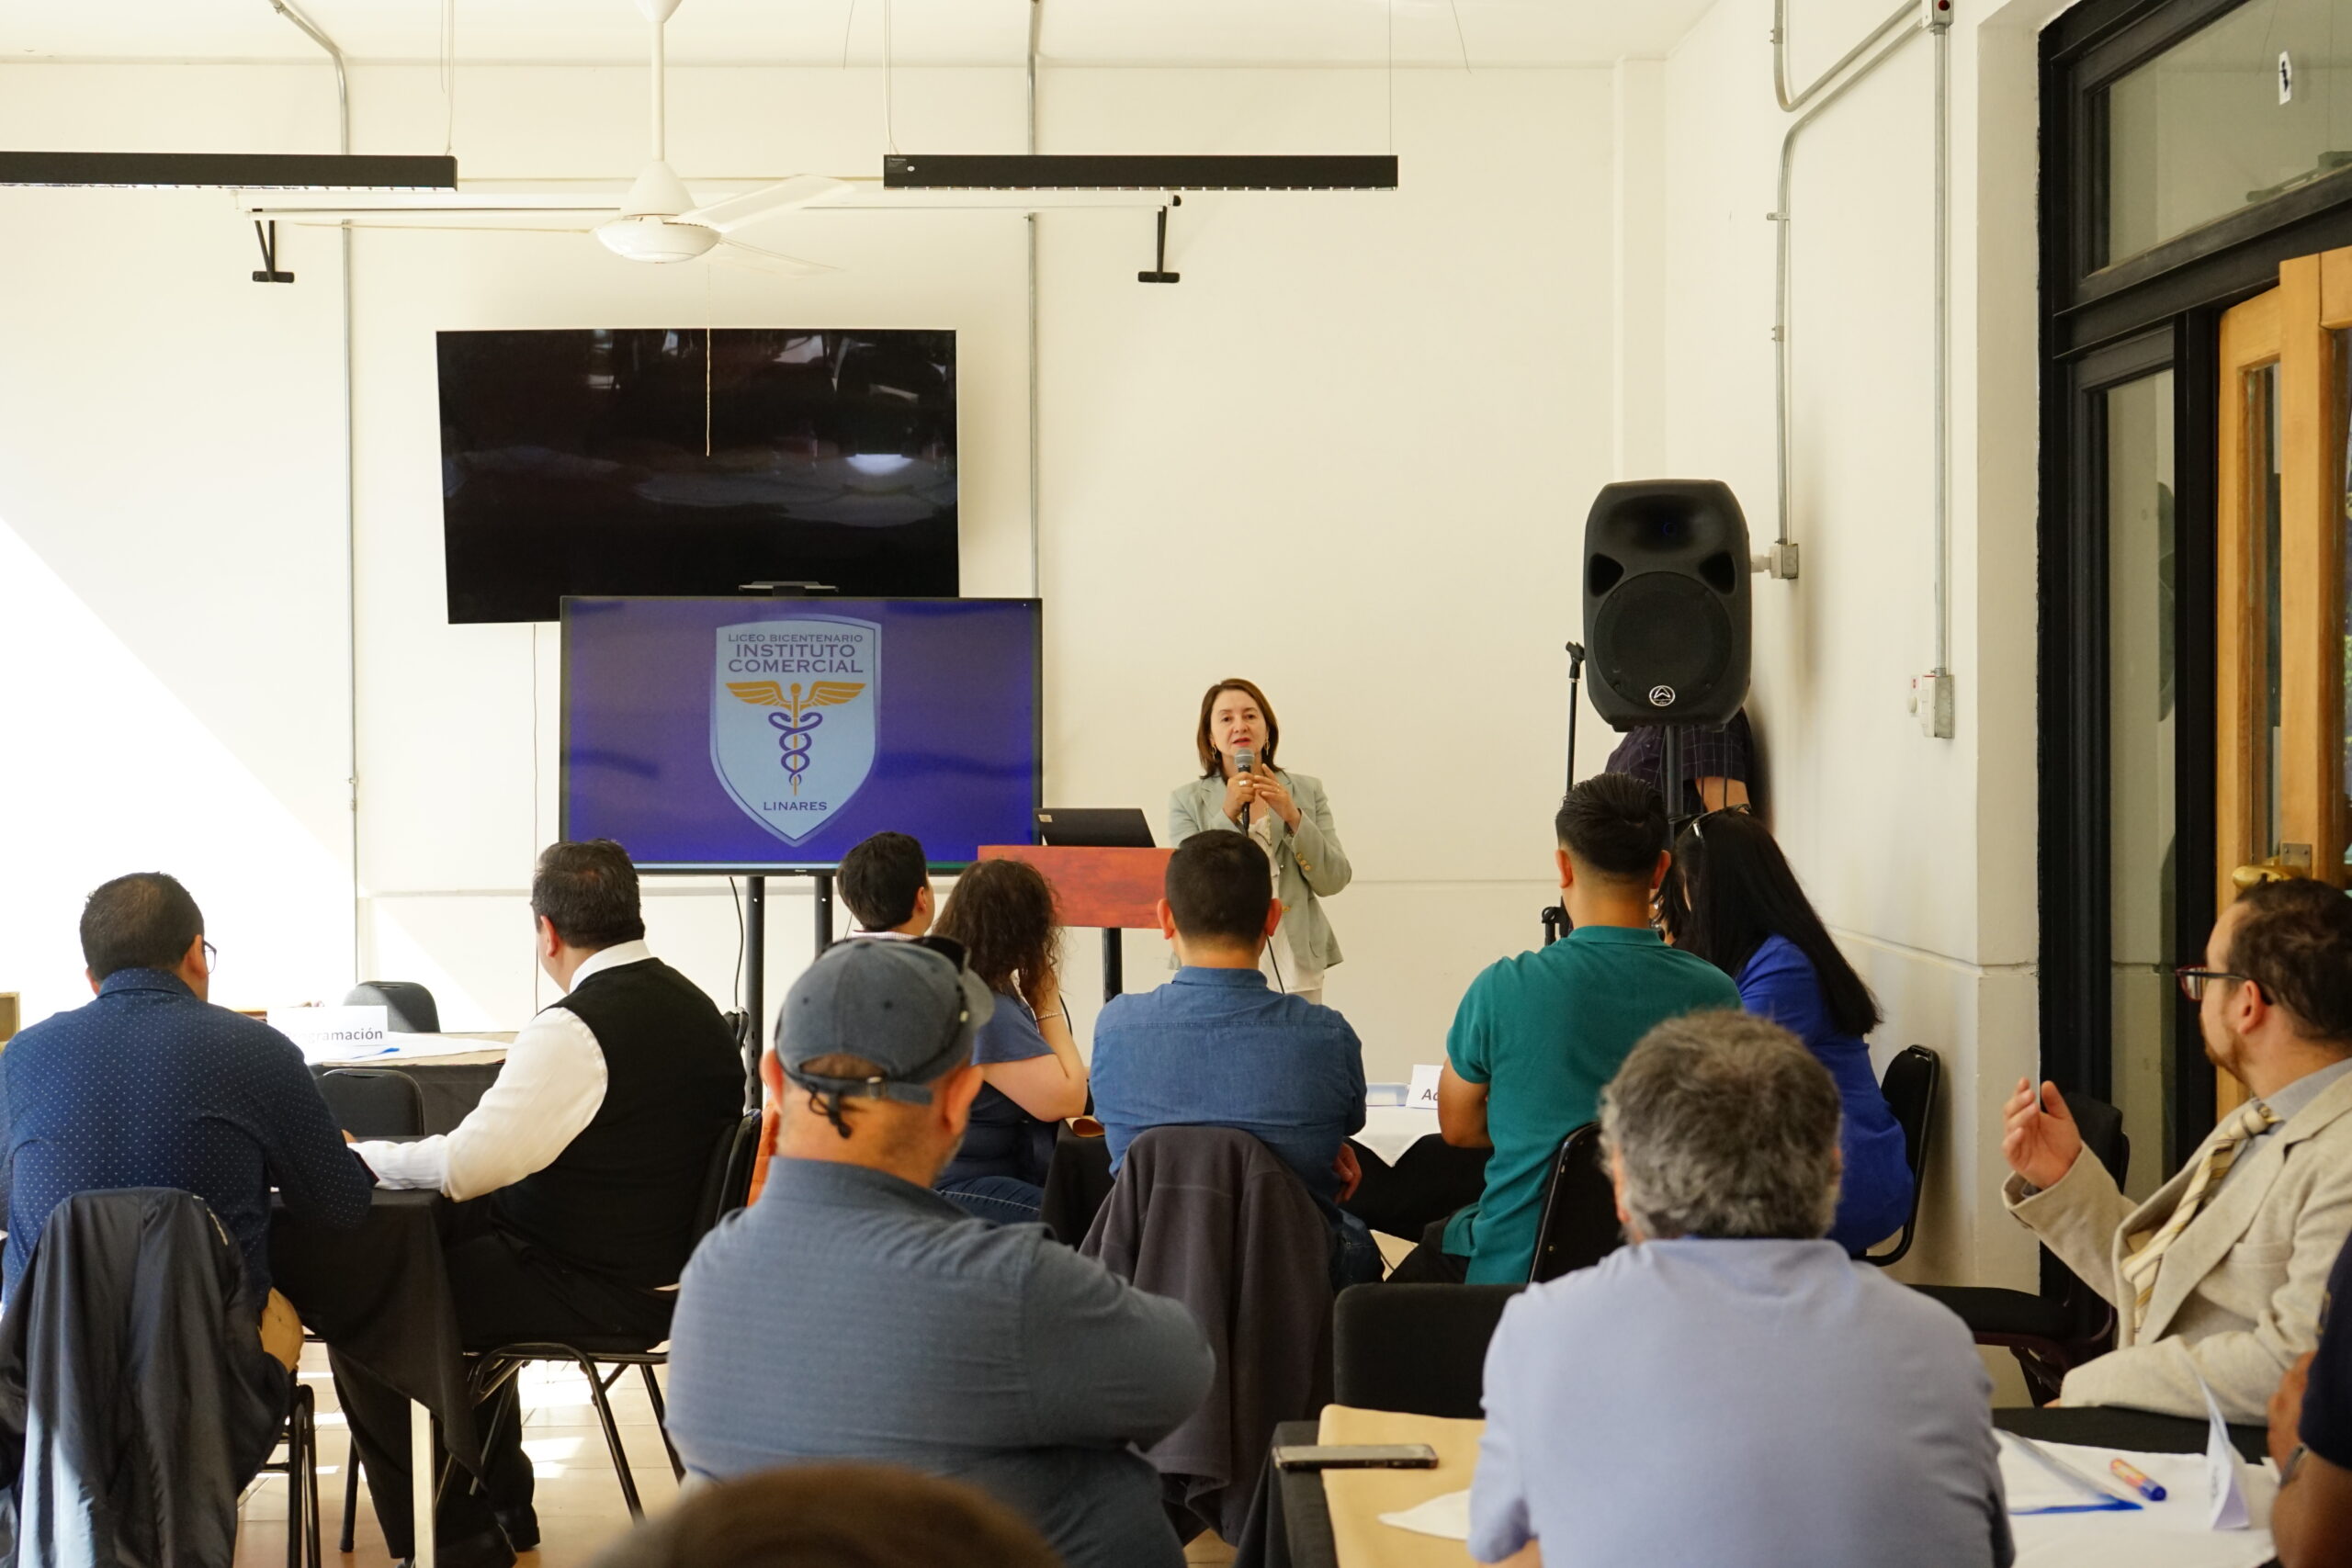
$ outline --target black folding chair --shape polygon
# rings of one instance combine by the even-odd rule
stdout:
[[[341,1128],[357,1137],[382,1138],[417,1136],[425,1131],[425,1110],[421,1088],[413,1078],[401,1072],[385,1069],[334,1068],[318,1077],[320,1090]]]
[[[1911,1203],[1894,1247],[1883,1253],[1864,1254],[1864,1260],[1884,1268],[1903,1258],[1912,1245],[1920,1204],[1940,1075],[1940,1060],[1931,1049],[1917,1044],[1903,1049],[1889,1064],[1881,1082],[1882,1092],[1905,1138],[1906,1163],[1914,1184]]]
[[[289,1374],[289,1406],[283,1437],[284,1458],[269,1460],[259,1468],[263,1473],[282,1473],[288,1477],[288,1568],[322,1568],[318,1479],[315,1398],[311,1388],[296,1374]],[[347,1540],[341,1549],[347,1553],[353,1549]],[[351,1506],[346,1498],[346,1519]]]
[[[1483,1371],[1487,1349],[1505,1306],[1522,1285],[1378,1284],[1352,1286],[1340,1293],[1334,1308],[1334,1398],[1339,1404],[1453,1418],[1482,1416]]]
[[[627,1506],[633,1518],[644,1517],[640,1499],[607,1396],[612,1387],[632,1365],[639,1370],[674,1476],[683,1482],[684,1469],[666,1429],[666,1409],[654,1370],[667,1364],[666,1340],[650,1344],[639,1339],[576,1337],[572,1339],[516,1342],[483,1353],[476,1359],[471,1382],[477,1404],[532,1362],[570,1362],[583,1372]],[[752,1111],[729,1127],[714,1152],[691,1237],[696,1243],[728,1213],[742,1207],[747,1199],[762,1122],[762,1114]],[[483,1447],[488,1449],[498,1416],[492,1416],[492,1430],[482,1433]]]
[[[396,981],[367,981],[356,986],[345,998],[345,1006],[380,1005],[387,1007],[387,1028],[393,1032],[439,1033],[440,1030],[436,1005],[429,989],[419,983]]]
[[[2114,1308],[2044,1248],[2041,1259],[2041,1289],[2039,1294],[1996,1287],[1928,1285],[1914,1287],[1947,1305],[1967,1324],[1978,1344],[2008,1348],[2017,1358],[2034,1403],[2044,1405],[2056,1397],[2066,1372],[2111,1348],[2116,1321]],[[2088,1096],[2068,1093],[2063,1096],[2089,1153],[2098,1159],[2120,1187],[2125,1181],[2131,1147],[2118,1109]]]
[[[1596,1122],[1577,1128],[1564,1139],[1555,1157],[1546,1186],[1528,1283],[1542,1283],[1598,1262],[1623,1244],[1616,1214],[1613,1187],[1600,1156],[1600,1129]]]

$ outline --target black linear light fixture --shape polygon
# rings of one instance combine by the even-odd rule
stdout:
[[[431,155],[0,152],[0,186],[282,189],[287,190],[456,190],[458,166],[453,156]]]
[[[1095,189],[1117,190],[1395,190],[1398,184],[1398,158],[1393,154],[1272,154],[1252,155],[1175,154],[890,154],[885,158],[883,186],[887,189],[987,190]]]

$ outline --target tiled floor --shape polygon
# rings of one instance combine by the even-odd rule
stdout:
[[[536,1464],[536,1505],[544,1538],[539,1551],[521,1556],[523,1568],[582,1568],[630,1524],[582,1377],[576,1371],[550,1366],[526,1369],[525,1376],[526,1450]],[[382,1568],[391,1563],[363,1482],[354,1555],[345,1558],[335,1551],[341,1523],[348,1439],[320,1347],[307,1347],[300,1373],[318,1397],[322,1548],[327,1564]],[[632,1371],[610,1395],[648,1513],[659,1512],[673,1502],[677,1490],[639,1376]],[[282,1476],[264,1476],[243,1505],[236,1568],[280,1568],[286,1562],[286,1487]]]

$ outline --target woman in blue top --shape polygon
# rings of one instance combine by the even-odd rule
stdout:
[[[1776,1022],[1796,1035],[1830,1071],[1840,1090],[1842,1172],[1839,1202],[1829,1237],[1856,1256],[1900,1229],[1909,1214],[1913,1190],[1904,1136],[1883,1099],[1863,1038],[1882,1019],[1875,998],[1826,930],[1769,830],[1744,808],[1733,807],[1696,818],[1677,842],[1671,871],[1660,896],[1660,914],[1669,942],[1710,961],[1734,978],[1746,1010]]]
[[[973,1059],[984,1078],[960,1149],[935,1183],[936,1190],[973,1215],[1002,1224],[1039,1220],[1043,1189],[1059,1123],[1085,1111],[1089,1072],[1078,1052],[1059,988],[1057,959],[1060,940],[1051,885],[1034,866],[1010,860],[974,862],[958,876],[932,933],[964,944],[969,967],[995,994],[995,1010],[976,1036]]]

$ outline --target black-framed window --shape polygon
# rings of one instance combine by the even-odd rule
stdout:
[[[2352,145],[2352,75],[2338,94],[2324,49],[2301,51],[2312,72],[2281,112],[2329,106],[2214,172],[2149,143],[2202,108],[2165,84],[2200,58],[2297,51],[2337,16],[2352,39],[2352,0],[2087,0],[2042,34],[2041,282],[2043,353],[2040,619],[2041,1008],[2043,1073],[2063,1085],[2122,1103],[2135,1145],[2134,1190],[2176,1167],[2212,1124],[2214,1087],[2191,1009],[2163,987],[2160,970],[2199,954],[2214,913],[2214,540],[2219,318],[2229,306],[2275,285],[2281,260],[2352,243],[2352,160],[2334,160],[2327,141]],[[2232,135],[2266,82],[2227,83]]]

